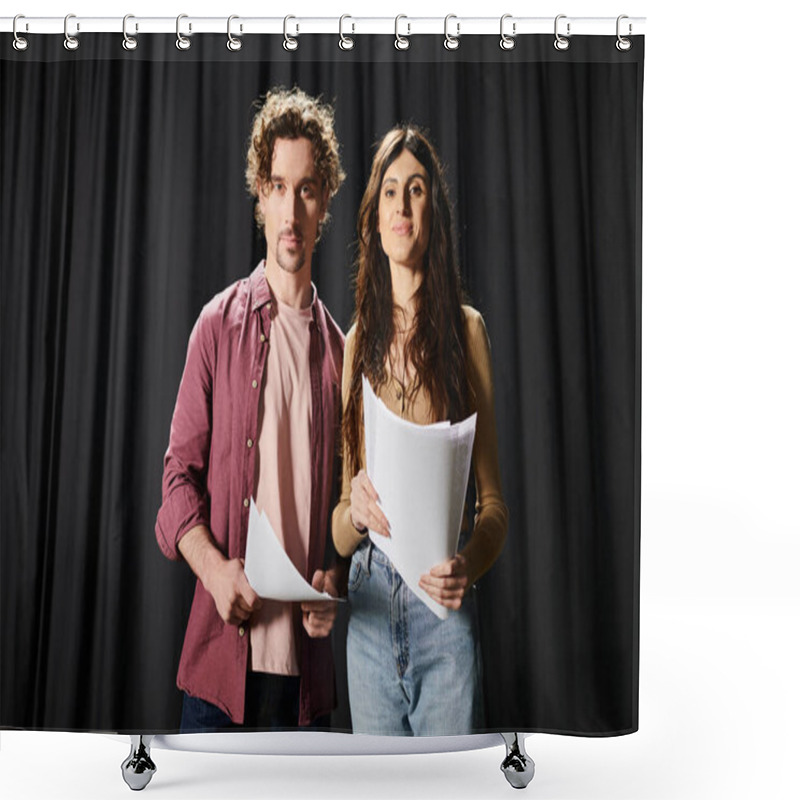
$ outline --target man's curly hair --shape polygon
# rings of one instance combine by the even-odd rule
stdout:
[[[267,93],[254,119],[247,158],[246,180],[248,190],[253,197],[258,198],[258,184],[268,184],[271,178],[271,170],[275,140],[279,138],[296,139],[306,137],[312,144],[315,167],[322,181],[323,190],[327,190],[329,202],[333,197],[346,177],[340,163],[339,144],[334,129],[334,113],[332,107],[322,103],[320,98],[313,98],[296,87],[290,90],[278,88]],[[259,227],[263,227],[265,221],[256,202],[255,217]],[[326,211],[323,227],[331,216]]]

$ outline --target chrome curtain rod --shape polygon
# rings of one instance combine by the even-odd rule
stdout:
[[[565,37],[575,35],[620,35],[625,37],[644,34],[645,17],[602,18],[572,17],[563,14],[556,17],[517,17],[507,14],[494,17],[424,17],[400,15],[396,17],[358,17],[347,15],[340,17],[309,17],[292,15],[277,17],[199,17],[181,14],[179,20],[174,17],[146,17],[126,16],[124,26],[122,17],[86,17],[70,14],[65,17],[28,17],[20,15],[0,17],[0,32],[27,34],[58,34],[72,36],[88,33],[116,32],[131,35],[155,33],[175,33],[177,28],[185,36],[202,33],[232,33],[238,36],[253,34],[328,34],[337,35],[382,34],[409,36],[420,34],[448,35],[454,38],[465,35],[501,34],[501,18],[503,32],[509,36],[532,34],[557,34]]]

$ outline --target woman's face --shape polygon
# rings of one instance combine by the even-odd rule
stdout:
[[[427,171],[411,152],[404,149],[387,169],[381,186],[378,209],[378,232],[381,238],[381,245],[391,264],[415,270],[420,268],[429,243],[431,210],[430,181]]]

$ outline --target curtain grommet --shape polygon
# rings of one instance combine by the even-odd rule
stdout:
[[[445,48],[450,51],[453,51],[458,49],[460,45],[460,23],[457,19],[457,14],[449,14],[445,17],[444,24],[444,36],[445,36],[443,44]],[[448,23],[450,19],[456,19],[456,35],[451,35],[448,31]]]
[[[283,48],[287,51],[294,52],[298,47],[298,39],[289,35],[287,28],[289,20],[294,20],[297,18],[292,15],[288,15],[284,17],[283,30],[284,39],[283,44]],[[295,36],[299,33],[299,25],[296,25]]]
[[[567,22],[567,35],[564,36],[559,33],[559,21],[568,17],[564,14],[560,14],[555,17],[554,28],[554,48],[562,53],[570,48],[571,23]]]
[[[340,17],[339,24],[339,40],[338,44],[340,49],[344,51],[348,51],[353,49],[355,45],[355,42],[352,36],[346,36],[343,31],[343,24],[345,19],[352,19],[351,15],[345,14]],[[355,32],[355,24],[351,23],[351,34]]]
[[[191,46],[191,40],[181,33],[180,26],[181,20],[188,18],[188,14],[179,14],[176,20],[176,48],[182,51],[187,51]],[[189,24],[189,32],[191,33],[192,28],[191,21]]]
[[[410,23],[407,23],[407,31],[406,36],[401,36],[399,32],[399,21],[402,19],[407,19],[406,15],[402,14],[395,17],[395,40],[394,45],[397,50],[402,51],[408,50],[410,46],[410,39],[408,38],[411,34]]]
[[[628,52],[632,46],[632,42],[630,38],[623,37],[620,31],[622,19],[629,19],[628,15],[621,15],[617,18],[616,27],[616,32],[617,40],[615,45],[619,52]],[[632,32],[632,26],[629,22],[628,27],[628,35],[630,36]]]
[[[19,35],[17,24],[19,19],[25,19],[25,15],[18,14],[13,19],[12,29],[13,37],[12,47],[19,52],[23,52],[28,49],[29,43],[26,38]],[[27,32],[28,26],[26,22],[25,27]]]
[[[241,49],[243,44],[241,39],[232,35],[231,26],[232,21],[240,18],[236,15],[232,15],[228,17],[227,26],[227,34],[228,40],[226,44],[227,49],[232,52],[237,52]],[[240,34],[242,30],[242,26],[240,24]]]
[[[68,28],[70,19],[75,19],[77,15],[69,13],[64,17],[64,40],[63,45],[66,50],[70,51],[74,51],[78,49],[80,43],[77,37],[70,35]],[[76,32],[80,32],[80,27],[79,23],[76,23]]]
[[[134,15],[131,14],[127,14],[123,17],[122,28],[123,39],[121,45],[126,51],[132,51],[136,49],[138,45],[138,42],[135,36],[129,35],[127,31],[127,23],[129,19],[135,19]],[[135,29],[138,33],[138,22],[135,25]]]
[[[500,20],[500,40],[499,45],[502,50],[508,51],[514,49],[516,43],[515,39],[516,33],[516,23],[512,21],[512,31],[511,35],[506,34],[504,29],[505,21],[506,19],[510,19],[514,16],[511,14],[503,14]]]

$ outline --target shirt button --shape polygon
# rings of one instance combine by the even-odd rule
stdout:
[[[253,380],[252,383],[252,388],[257,388],[258,384],[257,380]]]
[[[245,629],[244,626],[240,626],[238,630],[239,636],[242,637],[243,637],[245,633]]]
[[[266,335],[262,333],[260,337],[260,340],[263,344],[266,340]]]
[[[252,448],[254,443],[252,439],[248,438],[247,441],[247,446],[248,448]]]
[[[245,498],[243,502],[243,504],[245,508],[249,507],[249,499],[247,498]]]

